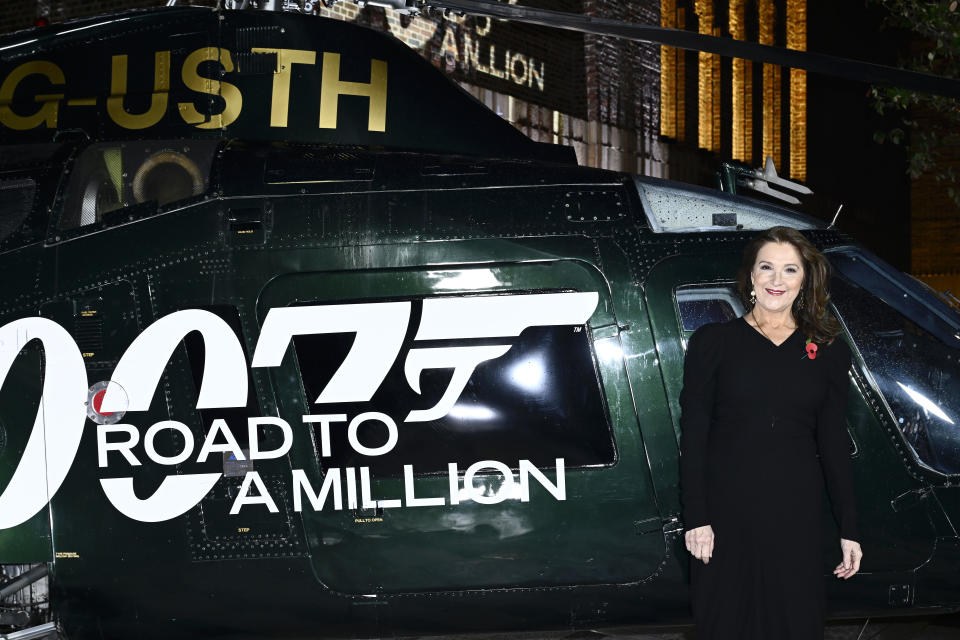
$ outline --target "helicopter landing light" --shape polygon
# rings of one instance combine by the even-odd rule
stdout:
[[[87,415],[90,420],[97,424],[105,425],[116,424],[124,417],[128,403],[126,394],[123,388],[115,382],[109,381],[100,381],[91,386],[87,393]],[[115,411],[101,411],[102,403],[110,386],[114,387],[114,394],[119,400],[122,409]]]

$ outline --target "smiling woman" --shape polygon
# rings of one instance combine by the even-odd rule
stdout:
[[[694,615],[701,638],[717,640],[807,639],[822,636],[824,615],[820,517],[825,479],[841,534],[842,563],[833,571],[838,578],[848,578],[858,572],[860,559],[852,477],[845,426],[850,350],[838,336],[836,321],[826,317],[827,294],[824,286],[829,268],[823,256],[795,229],[775,227],[758,235],[745,249],[737,284],[751,309],[744,317],[701,327],[691,336],[686,357],[681,405],[681,475],[686,545],[694,559],[691,570]]]
[[[761,333],[772,330],[780,336],[787,326],[785,339],[795,329],[812,342],[832,343],[840,331],[838,321],[826,313],[830,298],[828,288],[829,264],[820,252],[798,231],[789,227],[777,226],[759,235],[746,247],[737,279],[739,294],[753,307],[747,318],[749,323]],[[761,325],[756,322],[759,316]]]
[[[751,301],[753,305],[748,321],[763,335],[778,345],[788,338],[796,329],[796,323],[790,310],[795,301],[803,302],[801,294],[804,277],[803,262],[798,252],[792,244],[768,242],[758,248],[749,276],[751,283]],[[763,324],[768,325],[765,331]]]

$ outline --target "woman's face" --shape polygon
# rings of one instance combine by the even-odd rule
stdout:
[[[759,249],[755,263],[751,273],[751,281],[757,298],[756,305],[767,312],[776,313],[789,310],[800,291],[804,280],[803,262],[798,252],[791,243],[768,242]]]

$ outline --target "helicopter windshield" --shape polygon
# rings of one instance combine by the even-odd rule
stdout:
[[[960,317],[921,284],[893,269],[865,251],[848,247],[828,253],[835,272],[832,283],[833,301],[900,430],[921,463],[944,474],[960,474]]]

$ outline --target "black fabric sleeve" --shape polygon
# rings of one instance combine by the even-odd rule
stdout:
[[[826,366],[828,385],[826,397],[818,412],[817,421],[817,445],[834,516],[838,524],[841,538],[859,542],[852,467],[846,419],[849,383],[848,372],[851,361],[850,349],[841,336],[830,346]]]
[[[681,450],[680,467],[682,514],[685,529],[689,530],[710,524],[707,501],[706,474],[706,462],[709,433],[713,417],[717,371],[721,355],[722,338],[719,334],[719,325],[706,325],[696,331],[690,338],[684,364],[683,388],[680,397],[681,416],[680,421],[681,434],[680,443]]]

